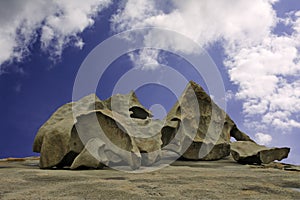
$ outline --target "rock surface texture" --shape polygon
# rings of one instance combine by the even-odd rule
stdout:
[[[17,161],[8,159],[12,161],[0,160],[0,200],[18,200],[61,199],[66,200],[93,199],[116,199],[147,200],[151,199],[162,200],[217,199],[223,200],[232,199],[266,199],[270,200],[277,199],[300,199],[300,175],[299,171],[290,171],[292,166],[286,166],[276,162],[276,166],[254,165],[240,165],[229,157],[214,162],[208,161],[176,161],[170,165],[158,171],[147,173],[125,173],[121,171],[105,168],[105,170],[81,170],[78,172],[67,170],[40,170],[36,158],[31,159],[27,158],[22,161]],[[289,167],[288,171],[281,168]]]
[[[235,160],[241,163],[259,164],[264,163],[269,163],[275,160],[280,160],[287,157],[289,152],[289,148],[268,148],[258,145],[247,135],[238,129],[233,121],[210,97],[199,85],[191,81],[163,121],[152,119],[152,113],[142,105],[133,91],[126,95],[117,94],[102,102],[94,93],[75,102],[71,102],[60,107],[39,130],[34,140],[33,151],[40,153],[40,168],[63,168],[67,167],[72,169],[85,168],[102,168],[106,166],[128,166],[131,170],[138,169],[142,166],[151,166],[164,158],[169,158],[175,155],[175,159],[198,160],[217,160],[227,157],[231,152]],[[235,138],[238,142],[233,143],[229,142],[231,137]]]

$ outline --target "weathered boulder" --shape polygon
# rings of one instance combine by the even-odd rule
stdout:
[[[148,127],[149,122],[151,119],[144,120],[127,118],[120,114],[107,109],[95,111],[79,116],[75,125],[77,131],[85,134],[81,138],[84,143],[86,143],[85,147],[85,151],[87,151],[100,162],[108,166],[114,166],[122,164],[129,166],[133,169],[137,169],[142,165],[151,165],[160,158],[161,135],[160,134],[161,125],[153,123],[152,125]],[[81,159],[84,162],[77,162],[76,166],[87,166],[85,160]],[[135,130],[134,135],[132,132],[133,126]],[[93,166],[97,165],[95,162]],[[87,156],[87,153],[83,154]]]
[[[289,151],[290,153],[290,148],[285,147],[283,148],[269,148],[252,142],[246,141],[237,141],[239,142],[235,142],[231,143],[231,153],[234,159],[238,162],[244,164],[266,164],[270,163],[275,160],[281,160],[288,157]]]
[[[33,151],[41,153],[40,164],[40,168],[50,168],[55,166],[62,167],[60,166],[70,165],[70,163],[78,153],[79,154],[84,147],[73,126],[76,121],[74,114],[73,109],[76,109],[76,113],[79,115],[90,110],[100,109],[104,108],[104,105],[94,94],[87,96],[76,102],[72,102],[64,105],[59,108],[48,120],[39,130],[35,138],[33,146]]]
[[[156,161],[160,159],[161,155],[161,130],[163,125],[163,121],[152,119],[152,113],[142,106],[137,97],[132,90],[129,94],[125,95],[118,94],[113,96],[105,101],[107,108],[112,111],[110,114],[105,111],[107,115],[111,115],[112,119],[113,117],[133,139],[138,148],[141,153],[142,159],[141,161],[143,165],[152,165]]]
[[[238,140],[252,141],[249,136],[239,130],[235,124],[227,114],[219,107],[215,104],[208,94],[204,91],[202,87],[192,81],[187,86],[177,103],[176,103],[166,117],[166,122],[162,130],[162,134],[163,148],[182,154],[182,157],[186,159],[197,160],[216,160],[228,156],[230,153],[230,138],[231,136]]]
[[[99,100],[94,94],[83,98],[76,102],[66,104],[59,108],[39,130],[35,138],[33,148],[33,152],[41,152],[40,165],[41,168],[64,167],[70,167],[73,169],[80,167],[89,167],[96,168],[111,164],[126,163],[134,169],[138,168],[141,164],[150,165],[160,158],[160,153],[161,139],[160,130],[163,123],[150,119],[151,113],[140,104],[135,94],[132,92],[126,95],[116,95],[104,101]]]

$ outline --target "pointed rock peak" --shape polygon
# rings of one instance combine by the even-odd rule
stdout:
[[[199,91],[204,92],[206,91],[200,86],[200,85],[193,81],[189,81],[188,85],[187,83],[187,88],[190,87],[195,90],[201,92]]]
[[[206,93],[206,92],[200,85],[193,81],[189,81],[189,82],[186,87],[183,93],[184,94],[188,93],[186,92],[191,92],[191,90],[194,91],[195,95],[196,95],[197,99],[206,99],[208,101],[212,101],[212,100],[209,94]]]
[[[188,85],[192,87],[193,88],[201,88],[203,90],[201,86],[194,81],[190,80],[192,81],[189,81]]]
[[[137,104],[141,105],[140,101],[139,101],[137,96],[135,92],[132,90],[131,90],[129,94],[130,97],[132,102]]]

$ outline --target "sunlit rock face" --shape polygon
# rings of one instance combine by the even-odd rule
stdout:
[[[59,168],[68,167],[72,169],[83,167],[96,168],[100,168],[106,165],[111,165],[124,164],[128,165],[133,169],[139,168],[142,164],[147,165],[151,165],[160,158],[161,136],[160,130],[162,125],[161,121],[151,119],[151,113],[141,105],[133,92],[126,95],[116,95],[104,101],[98,100],[100,99],[93,94],[85,97],[76,102],[66,104],[59,108],[39,130],[34,141],[33,150],[41,153],[40,168],[50,168],[55,167]],[[147,125],[151,122],[151,126]]]
[[[134,92],[125,95],[119,94],[113,96],[106,100],[102,101],[94,94],[85,97],[76,102],[71,102],[60,107],[39,130],[34,140],[33,151],[40,153],[40,168],[69,168],[73,169],[84,168],[98,168],[120,166],[128,166],[133,170],[138,169],[142,166],[151,166],[169,156],[175,159],[198,160],[217,160],[229,156],[230,151],[236,160],[240,162],[236,155],[242,154],[236,150],[236,142],[231,150],[230,137],[234,137],[237,141],[245,141],[250,144],[257,145],[249,136],[239,130],[233,121],[210,97],[199,85],[191,81],[186,87],[180,98],[167,115],[164,120],[153,119],[151,112],[140,103]],[[278,156],[278,151],[273,150],[261,155],[261,164],[286,157],[288,152],[282,156]],[[260,149],[260,145],[253,148]]]
[[[205,92],[203,88],[194,82],[191,81],[187,86],[177,103],[176,103],[166,117],[166,123],[162,131],[163,146],[181,154],[183,159],[198,160],[217,160],[225,157],[230,154],[230,138],[231,136],[238,140],[252,141],[249,136],[240,131],[228,115],[219,107],[215,104],[209,95]],[[181,135],[181,137],[175,136],[177,135]]]

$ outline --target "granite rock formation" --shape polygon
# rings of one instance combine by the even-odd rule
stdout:
[[[192,81],[187,86],[177,103],[176,103],[166,117],[166,123],[162,130],[162,134],[163,146],[182,155],[183,158],[193,160],[217,160],[225,157],[230,154],[230,137],[234,137],[236,140],[249,141],[253,142],[247,135],[239,130],[233,121],[221,108],[216,105],[208,94],[199,85]]]
[[[240,141],[236,142],[231,143],[231,153],[234,159],[238,162],[244,164],[268,164],[275,160],[279,160],[280,161],[285,158],[287,158],[290,151],[290,148],[285,147],[283,148],[269,148],[252,142],[244,141]]]
[[[103,165],[116,164],[124,162],[134,169],[138,168],[141,164],[150,165],[160,158],[161,135],[160,137],[161,121],[150,119],[151,113],[140,104],[133,92],[129,94],[125,95],[116,95],[105,101],[102,101],[94,95],[90,95],[76,102],[69,103],[59,108],[39,130],[36,136],[33,147],[33,151],[40,152],[41,156],[40,163],[40,168],[47,168],[58,167],[56,168],[70,167],[74,169],[82,167],[101,168]],[[117,112],[110,110],[112,105]],[[151,135],[151,137],[146,137],[146,133]],[[152,127],[147,125],[151,122]],[[135,133],[130,135],[134,129]],[[128,107],[127,112],[125,108]]]
[[[66,104],[60,107],[39,130],[34,140],[33,151],[40,153],[40,168],[62,168],[67,167],[73,169],[84,168],[101,168],[105,166],[128,166],[133,170],[145,166],[150,166],[164,158],[176,156],[189,160],[217,160],[226,157],[231,153],[238,162],[245,163],[266,163],[287,157],[288,153],[287,149],[268,149],[258,145],[247,135],[238,129],[236,125],[226,112],[216,105],[200,86],[191,81],[186,88],[181,96],[163,121],[152,119],[152,113],[142,105],[133,91],[126,95],[117,94],[102,102],[94,93],[77,101]],[[244,144],[252,147],[244,154]],[[230,143],[231,137],[243,142]],[[252,160],[253,155],[259,160]],[[251,159],[247,159],[250,155]]]
[[[41,153],[40,164],[40,168],[50,168],[55,166],[59,167],[63,167],[66,163],[71,162],[77,154],[79,154],[84,147],[80,139],[77,135],[74,125],[76,121],[76,117],[73,112],[73,108],[77,110],[77,115],[90,111],[88,110],[103,109],[105,105],[94,95],[90,95],[83,98],[77,102],[72,102],[64,105],[59,108],[48,120],[39,130],[35,138],[33,146],[33,151]]]

